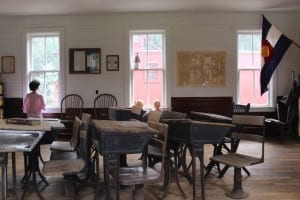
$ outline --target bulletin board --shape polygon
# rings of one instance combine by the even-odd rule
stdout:
[[[196,87],[216,87],[225,86],[225,72],[226,52],[220,51],[215,52],[195,51],[178,51],[177,54],[177,86],[182,87],[187,87],[191,86]]]

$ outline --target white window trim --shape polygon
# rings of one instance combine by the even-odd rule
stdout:
[[[28,92],[29,92],[27,70],[28,72],[29,61],[27,60],[28,54],[29,53],[28,46],[27,44],[29,35],[37,35],[53,33],[58,33],[60,38],[60,66],[61,70],[60,71],[59,84],[60,88],[59,99],[61,99],[65,91],[65,73],[67,69],[66,70],[64,59],[64,45],[65,41],[64,34],[64,28],[60,27],[56,27],[58,28],[40,28],[36,29],[34,28],[30,29],[26,29],[23,33],[23,45],[24,52],[22,60],[24,61],[22,62],[27,64],[26,65],[23,69],[23,97],[25,97]],[[44,113],[59,113],[60,111],[60,102],[57,108],[47,108],[47,104]]]
[[[269,105],[263,106],[255,106],[255,108],[252,104],[250,107],[250,111],[255,112],[266,112],[273,111],[275,110],[276,92],[276,83],[277,82],[273,81],[277,79],[276,71],[275,71],[269,83],[269,88],[270,86],[269,93]],[[236,41],[236,51],[237,69],[236,67],[237,73],[237,89],[236,87],[237,92],[237,96],[236,98],[239,103],[239,78],[238,57],[238,36],[239,34],[248,33],[261,33],[261,30],[255,29],[239,29],[241,30],[237,30]],[[245,69],[254,69],[252,68],[242,68]]]
[[[167,85],[167,72],[166,59],[167,61],[166,54],[166,39],[167,41],[166,34],[166,30],[162,29],[140,29],[138,30],[130,30],[129,33],[129,41],[128,39],[129,45],[128,43],[129,49],[129,55],[128,53],[129,60],[128,64],[129,63],[128,67],[129,73],[127,77],[129,77],[128,83],[129,83],[128,87],[129,95],[127,99],[129,99],[129,106],[132,106],[134,99],[133,101],[132,95],[133,97],[132,84],[132,76],[134,69],[134,68],[132,65],[132,59],[130,59],[134,57],[134,55],[132,55],[132,44],[131,39],[133,34],[141,33],[162,33],[164,37],[163,36],[163,41],[162,48],[164,49],[163,52],[164,56],[163,54],[164,61],[163,59],[163,68],[162,66],[163,72],[164,83],[163,86],[163,100],[161,103],[161,107],[167,107],[167,100],[166,102],[167,96],[167,89],[166,91]],[[145,110],[153,108],[151,107],[144,107]]]

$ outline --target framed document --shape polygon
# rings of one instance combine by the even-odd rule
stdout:
[[[15,71],[15,57],[13,56],[2,56],[1,58],[2,72],[3,74],[10,73],[14,73]]]
[[[70,73],[79,74],[101,74],[101,49],[99,48],[71,48],[69,51],[69,55]]]
[[[119,71],[119,55],[107,55],[106,58],[106,67],[107,71]]]

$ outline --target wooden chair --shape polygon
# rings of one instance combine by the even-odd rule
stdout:
[[[276,110],[276,118],[268,118],[266,119],[266,123],[267,127],[272,127],[271,130],[271,131],[276,130],[276,132],[279,132],[280,139],[282,143],[284,140],[284,135],[288,132],[289,128],[288,126],[290,118],[289,120],[289,117],[288,112],[291,111],[291,107],[288,105],[286,105],[287,99],[286,102],[282,101],[282,97],[277,97]],[[290,96],[292,92],[290,90],[289,95]],[[285,113],[284,111],[285,109]]]
[[[119,171],[119,181],[120,185],[135,185],[132,195],[132,199],[144,199],[143,188],[144,184],[149,184],[153,183],[155,184],[161,180],[164,174],[165,164],[165,159],[162,159],[161,163],[157,163],[153,168],[148,166],[147,165],[147,158],[146,155],[143,159],[143,166],[125,167],[121,167]],[[159,134],[151,140],[149,144],[158,148],[162,153],[162,157],[165,157],[166,153],[166,149],[168,129],[168,125],[163,123],[155,122],[148,122],[149,126],[159,131]]]
[[[148,166],[153,167],[157,162],[161,162],[162,160],[162,152],[159,147],[158,149],[157,147],[150,144],[148,146],[147,155],[143,155],[142,156],[143,159],[143,156],[147,156],[148,158]],[[147,114],[147,122],[151,123],[152,122],[159,122],[160,120],[161,111],[149,111]]]
[[[230,110],[228,116],[231,117],[234,115],[245,114],[247,114],[249,112],[250,108],[250,103],[249,103],[245,105],[241,104],[237,104],[234,102],[233,102]]]
[[[81,127],[81,120],[77,117],[76,116],[73,123],[72,134],[71,139],[68,141],[54,141],[50,146],[51,154],[50,158],[51,160],[62,159],[66,159],[68,158],[73,159],[74,158],[73,156],[70,158],[70,155],[71,154],[65,154],[62,152],[75,152],[77,153],[79,142],[79,135]]]
[[[65,187],[65,191],[66,199],[73,200],[77,199],[76,196],[76,189],[77,191],[79,185],[82,183],[81,178],[87,172],[83,169],[85,169],[87,164],[86,161],[87,161],[85,152],[87,152],[89,147],[87,141],[87,137],[84,137],[88,134],[87,133],[84,129],[80,131],[81,141],[84,143],[80,145],[84,147],[84,152],[82,152],[78,154],[83,156],[76,159],[67,160],[63,159],[59,160],[50,160],[45,162],[43,166],[43,174],[46,176],[63,176],[65,181],[64,183]]]
[[[82,113],[83,107],[83,99],[80,95],[76,94],[69,94],[65,96],[64,96],[61,101],[61,119],[66,119],[73,120],[77,115],[80,119]]]
[[[232,132],[231,137],[233,139],[241,141],[245,140],[253,142],[246,145],[255,145],[259,151],[260,152],[251,152],[245,153],[247,152],[240,153],[239,150],[240,149],[232,150],[228,153],[219,155],[214,155],[210,160],[230,166],[234,167],[234,184],[233,188],[231,192],[226,193],[226,196],[236,199],[245,198],[249,196],[249,194],[243,190],[242,184],[242,180],[241,169],[244,167],[257,164],[264,162],[264,149],[265,127],[265,116],[243,115],[233,115],[232,122],[237,125],[241,125],[244,127],[238,132]],[[259,148],[256,146],[258,144]]]
[[[88,133],[91,119],[92,119],[92,115],[87,113],[82,113],[81,122],[81,130],[83,130],[86,132],[80,132],[80,134]],[[85,156],[83,155],[86,155],[85,149],[83,145],[85,145],[85,142],[84,141],[80,141],[81,140],[86,139],[87,135],[80,135],[79,140],[79,151],[78,152],[83,154],[78,156],[83,157]]]
[[[238,141],[232,140],[231,139],[230,132],[229,135],[225,137],[221,144],[217,145],[215,145],[214,151],[214,155],[219,154],[221,154],[232,151],[231,150],[232,147],[234,151],[236,149],[238,145]],[[231,117],[234,115],[245,115],[249,113],[250,107],[250,103],[249,103],[245,105],[241,104],[237,104],[233,102],[229,113],[229,117]],[[221,170],[219,165],[217,164],[219,175],[218,177],[220,178],[224,176],[229,167],[227,165]],[[243,169],[246,173],[249,177],[250,176],[250,172],[244,167]],[[207,169],[206,177],[209,172],[210,172],[209,168],[210,166],[207,167]],[[239,126],[236,128],[239,129],[243,127]],[[226,144],[230,144],[230,148],[228,145]],[[237,131],[239,130],[234,130]]]
[[[94,102],[94,110],[95,118],[98,119],[108,119],[108,108],[111,107],[116,107],[117,105],[117,101],[116,97],[111,94],[103,93],[105,94],[101,94],[95,97]]]
[[[76,94],[69,94],[65,96],[64,96],[61,101],[61,110],[60,117],[61,121],[65,126],[66,127],[65,131],[58,134],[58,137],[68,137],[71,135],[72,131],[72,125],[73,121],[76,116],[80,118],[81,118],[81,116],[83,108],[83,99],[80,95]]]

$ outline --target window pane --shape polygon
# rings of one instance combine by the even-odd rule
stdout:
[[[141,100],[144,102],[144,106],[147,102],[147,75],[146,71],[142,70],[134,70],[133,73],[133,103],[137,101],[137,100]]]
[[[48,72],[46,73],[45,88],[45,98],[48,100],[46,101],[48,107],[59,107],[59,73],[57,72]]]
[[[159,50],[159,52],[162,48],[162,35],[160,34],[149,34],[148,37],[148,50]]]
[[[158,100],[163,103],[163,70],[134,70],[133,73],[133,101],[142,100],[144,103],[144,105],[152,106],[154,101]]]
[[[238,64],[239,68],[248,68],[253,66],[252,47],[252,36],[250,35],[242,34],[238,36],[238,53],[239,51],[238,58]]]
[[[148,76],[149,80],[149,97],[148,104],[152,106],[155,100],[160,100],[158,101],[163,102],[163,70],[152,70],[150,71]]]
[[[28,45],[30,45],[28,49],[30,49],[28,60],[30,60],[28,68],[28,76],[29,74],[28,81],[35,79],[41,82],[40,88],[40,92],[44,97],[46,104],[46,108],[56,108],[60,106],[59,104],[60,100],[59,101],[60,89],[59,85],[60,75],[60,52],[59,41],[60,39],[58,34],[50,34],[48,35],[43,33],[39,35],[36,34],[34,35],[29,34],[29,38]]]
[[[162,58],[163,55],[162,50],[162,34],[150,34],[148,37],[148,50],[149,48],[148,57],[148,62],[147,67],[150,69],[154,69],[161,68],[163,67]]]
[[[270,92],[265,93],[262,97],[260,94],[260,78],[261,60],[262,60],[260,52],[261,48],[261,34],[258,32],[251,32],[247,33],[243,32],[238,35],[238,73],[239,78],[238,83],[239,83],[238,100],[239,103],[244,104],[251,103],[251,107],[261,107],[270,106],[270,102],[269,96]]]
[[[40,70],[44,70],[45,68],[45,41],[44,37],[34,37],[33,39],[32,37],[31,56],[32,56],[31,59],[32,64],[31,66],[31,70],[37,71]]]
[[[59,68],[59,42],[58,37],[47,37],[46,40],[46,60],[47,58],[46,65],[46,70],[58,70]]]
[[[59,102],[59,98],[58,94],[59,90],[59,73],[57,72],[33,72],[31,75],[30,81],[31,80],[38,80],[40,83],[39,91],[43,96],[47,107],[59,107],[58,102]]]
[[[265,94],[262,96],[260,96],[260,86],[259,82],[260,72],[259,70],[240,70],[239,75],[239,103],[244,104],[246,104],[250,102],[252,106],[256,105],[257,106],[266,106],[268,101],[268,96],[269,95]]]
[[[163,35],[161,34],[137,34],[133,36],[133,50],[132,54],[133,58],[131,59],[133,63],[134,62],[134,58],[138,53],[139,59],[140,57],[139,69],[153,69],[162,68],[163,66],[163,62],[162,55],[163,57],[162,49],[162,45]]]
[[[253,34],[253,51],[258,52],[262,51],[261,50],[261,38],[262,38],[260,34]]]
[[[142,100],[146,108],[147,107],[153,107],[153,102],[158,99],[163,105],[164,99],[163,93],[164,91],[164,57],[165,53],[164,44],[164,33],[160,32],[138,32],[131,35],[131,53],[132,67],[131,65],[132,73],[132,82],[131,88],[132,94],[131,99],[132,103],[138,100]],[[136,71],[134,60],[136,55],[138,55],[140,62]]]
[[[145,34],[135,34],[133,37],[132,54],[132,66],[134,66],[134,59],[137,53],[140,59],[139,67],[140,69],[145,68],[145,67],[147,63],[147,48],[146,50],[147,44],[147,35]]]
[[[238,47],[240,51],[252,52],[252,36],[249,34],[240,34],[238,37]]]
[[[254,77],[254,84],[255,90],[253,99],[253,103],[254,105],[263,106],[267,106],[268,104],[269,99],[268,94],[269,96],[268,92],[264,93],[261,97],[260,90],[260,70],[255,70]]]

